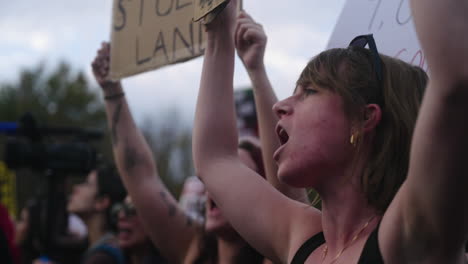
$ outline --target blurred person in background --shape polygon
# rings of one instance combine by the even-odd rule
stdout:
[[[111,212],[113,205],[122,201],[126,197],[126,192],[118,175],[114,167],[110,166],[104,166],[92,171],[91,171],[84,182],[74,186],[67,208],[69,212],[77,215],[85,222],[88,233],[88,242],[89,246],[82,259],[82,263],[88,264],[93,263],[111,263],[120,264],[124,263],[124,257],[118,246],[117,240],[114,234],[116,226]]]
[[[189,216],[195,221],[202,223],[205,221],[205,204],[206,200],[205,189],[204,184],[200,181],[198,177],[194,176],[190,176],[185,180],[181,194],[179,198],[179,203],[181,207],[186,213]]]
[[[117,235],[119,247],[121,248],[125,255],[126,263],[131,264],[163,264],[167,263],[154,246],[143,228],[140,218],[133,204],[130,196],[127,196],[124,202],[114,205],[113,210],[113,214],[117,221]]]
[[[16,228],[15,244],[20,250],[20,263],[25,264],[29,264],[35,260],[35,263],[44,263],[39,261],[39,259],[43,260],[50,258],[57,262],[70,264],[79,263],[79,258],[86,249],[86,230],[83,222],[79,219],[74,218],[73,215],[68,215],[68,221],[65,225],[65,233],[60,235],[53,236],[53,246],[48,252],[44,252],[44,235],[51,235],[44,231],[44,220],[50,221],[50,217],[44,219],[45,213],[44,201],[36,198],[28,201],[25,206],[20,212],[20,216],[16,223],[15,230]],[[47,257],[44,253],[48,253]]]

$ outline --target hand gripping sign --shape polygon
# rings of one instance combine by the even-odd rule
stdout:
[[[206,40],[203,25],[199,22],[193,22],[193,0],[114,0],[111,40],[111,54],[110,79],[115,80],[128,76],[195,58],[203,54]]]
[[[227,4],[229,0],[114,0],[111,35],[110,79],[115,80],[168,65],[186,61],[203,55],[206,44],[206,38],[203,25],[210,22]],[[202,22],[198,22],[203,18]]]

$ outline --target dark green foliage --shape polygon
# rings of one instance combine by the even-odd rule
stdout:
[[[105,133],[105,138],[99,141],[91,142],[96,148],[104,160],[113,161],[110,139],[102,96],[99,87],[93,87],[82,72],[74,70],[68,63],[61,63],[51,71],[42,64],[32,68],[22,69],[16,82],[7,83],[0,81],[0,121],[6,121],[17,122],[26,111],[32,113],[38,124],[46,126],[67,126],[99,130]],[[181,122],[177,110],[163,112],[154,119],[147,118],[140,126],[153,152],[162,179],[173,194],[179,194],[185,178],[193,174],[193,168],[191,156],[191,130]],[[22,208],[27,200],[37,194],[37,190],[44,184],[44,176],[21,170],[17,172],[17,186],[18,208]],[[2,157],[5,137],[0,137],[0,158]],[[85,175],[79,175],[79,177],[71,177],[69,183],[75,183],[81,180]],[[59,140],[73,140],[73,138],[60,138]],[[55,137],[46,140],[57,140]]]
[[[7,121],[16,122],[27,112],[31,113],[39,125],[52,127],[63,126],[75,127],[106,131],[106,118],[103,104],[98,89],[91,87],[83,72],[74,71],[67,63],[61,63],[51,71],[46,69],[42,64],[32,68],[22,69],[16,82],[0,84],[0,121]],[[42,190],[45,185],[45,178],[43,173],[34,173],[29,171],[19,170],[17,174],[17,195],[19,208],[23,207],[25,201],[36,195],[38,190]],[[108,136],[99,141],[89,142],[107,159],[112,159]],[[59,141],[63,142],[77,140],[73,137],[61,138],[45,137],[46,142]],[[0,142],[4,143],[5,137],[1,137]],[[3,143],[0,151],[3,157]]]
[[[154,158],[158,167],[159,174],[163,181],[171,192],[177,197],[179,196],[184,180],[189,176],[193,175],[194,172],[192,160],[191,137],[191,129],[180,120],[180,116],[176,110],[169,110],[161,114],[157,120],[146,118],[140,127],[151,149],[154,154]]]
[[[105,114],[102,102],[96,88],[92,89],[82,72],[74,72],[69,65],[65,63],[61,63],[50,73],[46,72],[44,66],[40,65],[34,68],[22,70],[16,83],[8,83],[0,85],[0,120],[5,121],[16,121],[26,112],[31,112],[40,123],[52,126],[70,126],[85,127],[99,129],[105,129]]]

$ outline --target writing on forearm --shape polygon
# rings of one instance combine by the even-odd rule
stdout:
[[[133,169],[134,169],[137,163],[138,158],[138,154],[136,150],[130,146],[132,145],[130,144],[127,139],[127,143],[125,147],[124,154],[124,167],[127,172],[129,172]]]

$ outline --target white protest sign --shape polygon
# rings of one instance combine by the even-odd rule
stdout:
[[[402,60],[419,66],[427,71],[427,64],[416,34],[412,18],[409,4],[409,0],[347,0],[340,17],[328,44],[328,48],[342,48],[347,47],[350,41],[356,36],[366,34],[373,33],[376,43],[378,51],[389,56],[396,57]]]

